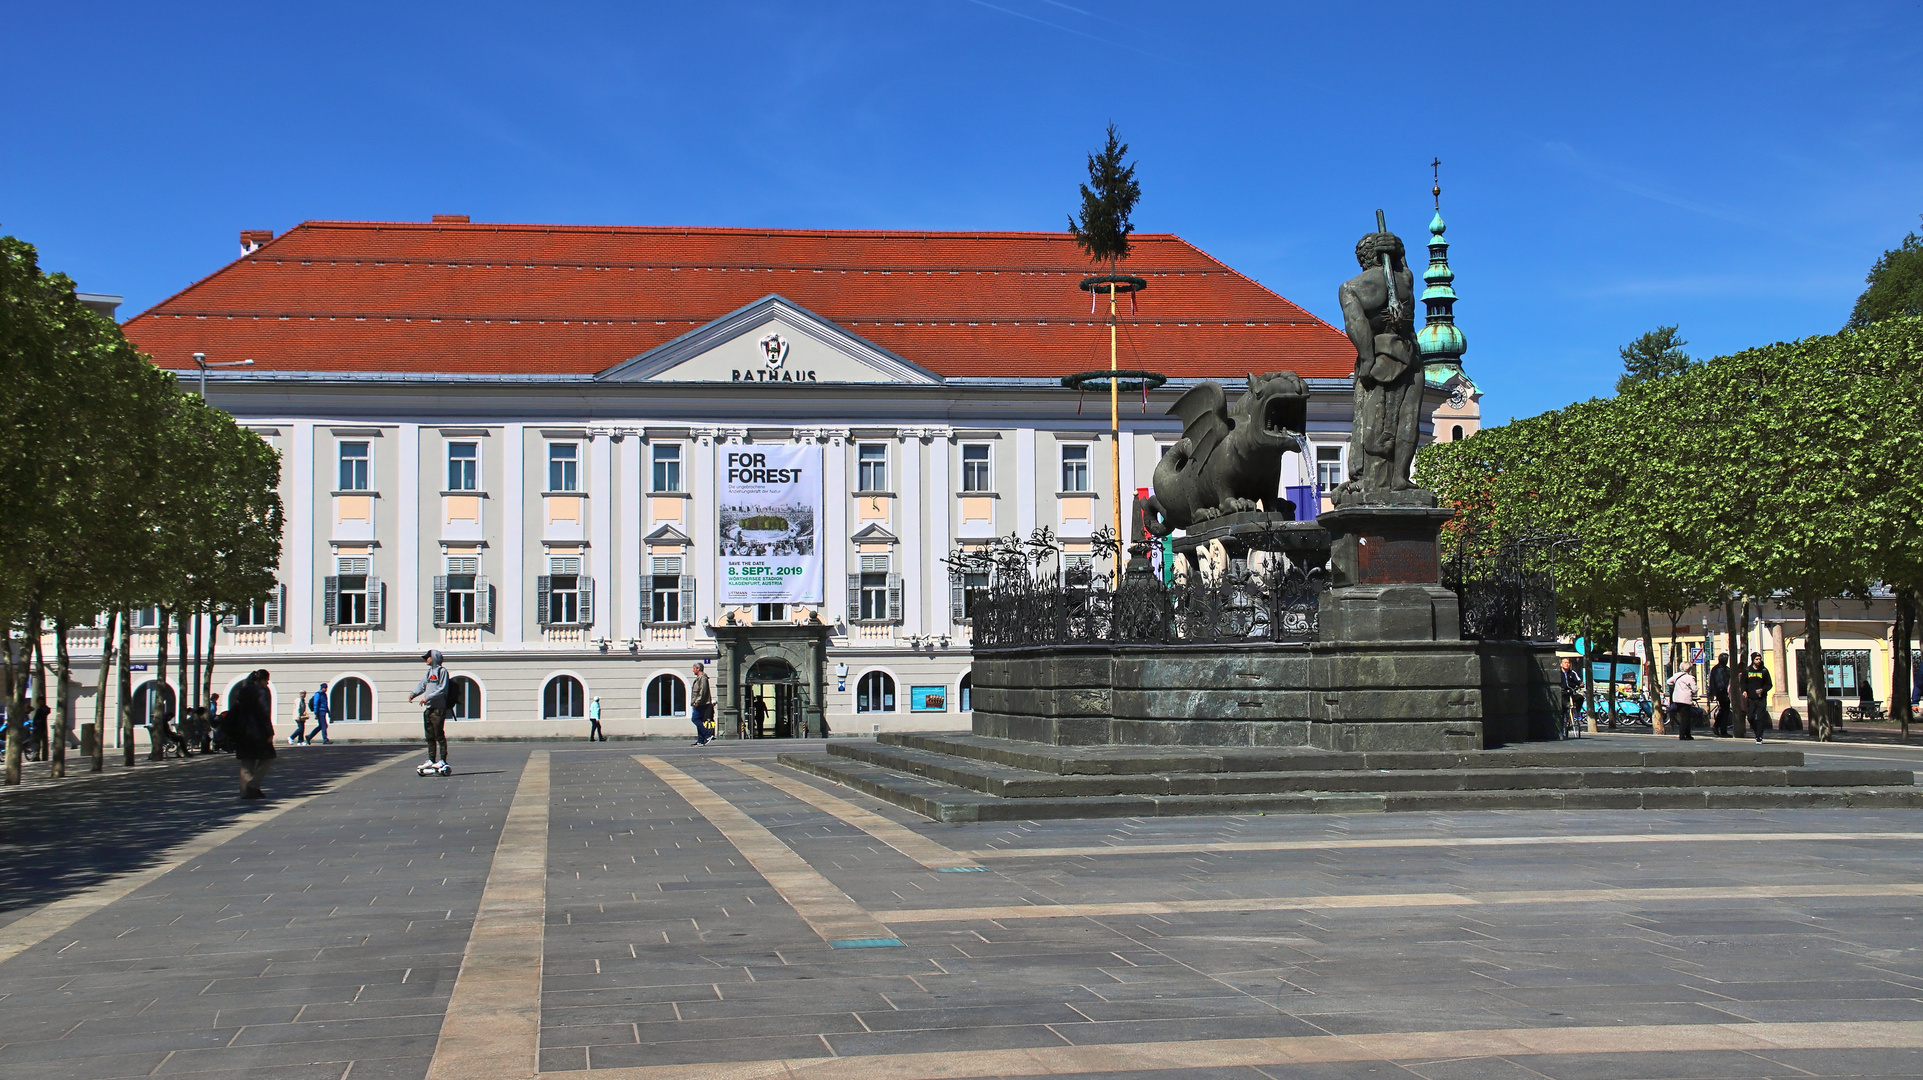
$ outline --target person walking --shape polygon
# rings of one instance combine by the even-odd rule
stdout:
[[[1712,719],[1712,733],[1714,737],[1726,738],[1731,736],[1730,722],[1731,714],[1731,677],[1727,653],[1720,653],[1709,674],[1709,692],[1714,712]]]
[[[1683,667],[1670,680],[1668,685],[1670,706],[1669,713],[1680,723],[1679,740],[1693,740],[1693,728],[1696,709],[1695,700],[1699,690],[1696,678],[1691,667]]]
[[[765,700],[761,696],[757,695],[749,699],[752,731],[754,738],[764,738],[767,734],[767,724],[768,708]]]
[[[323,682],[309,700],[309,710],[314,723],[314,728],[303,740],[303,745],[311,745],[314,737],[318,735],[324,744],[329,743],[327,732],[331,711],[328,692],[328,684]]]
[[[702,661],[693,663],[690,691],[691,718],[696,728],[697,740],[693,746],[706,746],[711,739],[714,708],[714,698],[711,681],[706,673]]]
[[[448,758],[445,730],[447,694],[450,678],[443,662],[443,654],[438,650],[430,650],[421,656],[428,668],[416,689],[408,698],[409,703],[419,699],[424,708],[423,719],[425,736],[428,747],[429,760],[416,770],[423,775],[432,772],[445,776],[451,773]]]
[[[310,713],[308,695],[297,695],[297,704],[296,729],[290,736],[289,741],[290,745],[300,745],[306,736],[306,729]]]
[[[230,696],[229,734],[238,763],[242,799],[259,799],[265,797],[260,785],[276,757],[275,740],[271,717],[270,675],[266,669],[254,671]]]
[[[163,695],[158,698],[158,706],[150,728],[151,760],[163,760],[166,745],[170,743],[176,747],[181,757],[188,756],[188,741],[173,729],[174,708],[171,700]],[[44,722],[44,708],[36,713],[36,722]]]
[[[1764,741],[1764,732],[1769,729],[1768,698],[1773,686],[1773,678],[1764,663],[1762,653],[1756,652],[1751,654],[1749,666],[1742,672],[1742,689],[1745,701],[1746,715],[1755,739],[1759,743]]]
[[[221,695],[210,693],[208,704],[204,712],[204,720],[199,729],[200,752],[204,754],[211,753],[213,748],[213,730],[221,710]]]
[[[591,726],[589,741],[607,741],[601,725],[601,702],[599,696],[592,697],[588,709],[587,716]]]

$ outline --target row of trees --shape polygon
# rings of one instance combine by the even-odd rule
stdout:
[[[1543,530],[1575,534],[1581,545],[1559,553],[1553,567],[1564,628],[1591,638],[1614,629],[1620,612],[1635,616],[1651,662],[1650,612],[1664,612],[1673,622],[1695,604],[1718,605],[1727,613],[1731,656],[1741,656],[1735,608],[1752,598],[1780,597],[1804,612],[1806,685],[1824,686],[1819,603],[1843,596],[1866,596],[1874,583],[1894,589],[1899,607],[1895,687],[1909,690],[1909,644],[1923,572],[1923,318],[1896,316],[1833,335],[1780,343],[1702,362],[1682,360],[1673,327],[1656,332],[1624,352],[1657,357],[1640,379],[1634,362],[1616,397],[1588,401],[1423,449],[1417,478],[1457,510],[1456,534],[1508,535]],[[1908,693],[1895,695],[1907,738]],[[1819,711],[1813,731],[1826,737],[1828,715]]]
[[[167,643],[172,628],[184,667],[188,625],[195,626],[195,686],[210,685],[215,635],[208,635],[204,666],[198,661],[200,629],[218,613],[265,597],[274,585],[281,531],[278,454],[265,442],[189,393],[130,344],[115,324],[81,304],[69,277],[42,272],[34,247],[12,237],[0,237],[0,384],[10,388],[0,399],[0,518],[0,625],[5,632],[0,694],[14,722],[7,724],[6,783],[19,782],[24,718],[35,708],[50,709],[54,729],[46,734],[56,775],[64,775],[72,689],[68,636],[77,627],[96,627],[102,644],[94,730],[103,732],[111,663],[119,656],[119,723],[126,762],[133,761],[128,656],[134,610],[157,607],[160,679],[167,679]],[[51,675],[42,640],[50,626],[55,647]],[[105,738],[96,738],[93,769],[103,768]]]

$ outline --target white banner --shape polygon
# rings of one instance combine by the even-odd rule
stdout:
[[[817,446],[722,446],[717,495],[718,551],[722,574],[721,603],[822,603],[823,592],[819,528],[822,504],[822,449]]]

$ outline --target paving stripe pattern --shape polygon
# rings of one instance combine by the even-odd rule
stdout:
[[[954,857],[966,860],[1087,858],[1125,855],[1356,850],[1383,849],[1614,845],[1740,843],[1829,843],[1845,841],[1898,842],[1923,841],[1923,832],[1733,832],[1670,834],[1635,833],[1610,835],[1403,837],[1342,840],[1229,842],[1188,844],[1142,843],[1068,847],[1020,847],[980,849],[955,852]]]
[[[960,853],[888,818],[799,780],[747,762],[729,758],[716,758],[717,762],[773,787],[869,834],[926,868],[941,870],[975,869],[978,861],[971,853]]]
[[[0,964],[69,928],[81,920],[126,897],[182,865],[281,816],[294,811],[353,782],[392,765],[409,754],[396,754],[335,779],[311,795],[270,803],[228,825],[199,834],[166,850],[153,865],[127,873],[80,893],[57,900],[0,928]],[[222,781],[227,772],[220,770]]]
[[[888,1055],[653,1066],[541,1074],[550,1080],[973,1080],[977,1078],[1077,1075],[1361,1062],[1480,1061],[1555,1056],[1734,1050],[1759,1055],[1753,1063],[1764,1066],[1770,1051],[1855,1048],[1902,1049],[1923,1047],[1923,1022],[1854,1022],[1726,1025],[1642,1025],[1601,1028],[1527,1028],[1264,1039],[1172,1041]]]
[[[633,759],[667,783],[678,795],[713,824],[754,868],[810,926],[824,940],[836,947],[900,946],[894,934],[758,822],[694,778],[657,757],[636,754]]]
[[[550,760],[548,751],[534,751],[526,763],[507,814],[427,1074],[428,1080],[522,1080],[535,1074],[538,1058],[550,791]]]

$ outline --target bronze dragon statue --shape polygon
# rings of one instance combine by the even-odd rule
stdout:
[[[1248,376],[1248,391],[1229,407],[1221,384],[1203,381],[1180,397],[1167,412],[1184,420],[1183,436],[1155,466],[1145,522],[1148,532],[1159,537],[1224,514],[1259,509],[1293,514],[1293,504],[1279,495],[1283,452],[1291,450],[1304,451],[1308,390],[1304,381],[1292,371]]]

